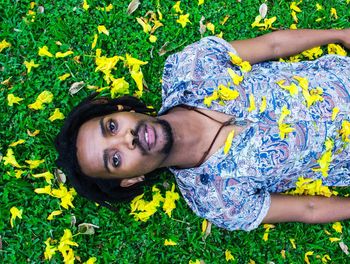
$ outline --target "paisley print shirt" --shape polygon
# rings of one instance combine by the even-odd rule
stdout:
[[[272,62],[265,62],[253,65],[251,71],[244,74],[244,81],[234,86],[226,68],[232,68],[239,75],[241,70],[230,62],[229,51],[238,54],[229,43],[216,37],[208,37],[186,47],[183,51],[169,56],[165,64],[163,78],[161,114],[178,105],[183,104],[223,112],[248,123],[243,132],[234,137],[229,153],[225,155],[222,147],[199,167],[187,169],[170,168],[175,177],[184,198],[193,211],[199,216],[207,219],[217,226],[231,230],[252,230],[260,224],[267,213],[270,205],[270,193],[282,192],[294,187],[298,177],[321,179],[325,186],[350,186],[350,148],[338,136],[343,120],[350,120],[350,58],[333,55],[324,56],[316,60],[296,63]],[[221,103],[216,99],[208,108],[204,103],[204,98],[211,95],[220,84],[227,86],[230,82],[230,88],[239,91],[239,98]],[[309,82],[309,90],[321,86],[323,101],[317,101],[308,108],[301,88],[293,76],[307,78]],[[318,160],[325,151],[325,142],[327,138],[333,139],[334,145],[328,177],[323,177],[321,172],[311,170],[319,167]],[[285,139],[280,139],[278,123],[283,105],[292,112],[282,122],[287,123],[294,129]],[[275,83],[285,79],[284,85],[295,83],[300,91],[295,97]],[[250,104],[249,96],[254,95],[256,110],[248,111]],[[334,121],[332,121],[332,111],[335,106],[340,110]],[[259,112],[264,96],[266,100],[266,111]]]

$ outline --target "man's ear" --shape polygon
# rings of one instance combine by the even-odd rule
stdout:
[[[129,187],[139,182],[141,182],[145,180],[145,176],[143,175],[141,176],[130,178],[122,179],[120,183],[120,186],[123,187]]]

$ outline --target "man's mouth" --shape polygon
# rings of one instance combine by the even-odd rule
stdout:
[[[155,132],[153,128],[154,127],[152,127],[145,125],[145,130],[144,134],[146,145],[147,143],[147,147],[149,151],[154,147],[155,143]]]

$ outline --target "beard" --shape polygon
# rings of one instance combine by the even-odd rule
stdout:
[[[165,143],[163,147],[159,152],[159,153],[164,154],[169,154],[172,148],[173,144],[173,136],[172,129],[169,123],[165,120],[161,119],[158,119],[152,123],[157,124],[159,124],[162,129]],[[139,140],[138,139],[135,143],[139,148],[144,156],[148,154],[147,150],[143,147]],[[140,121],[137,125],[135,131],[136,135],[138,135],[141,127],[146,125],[146,121]]]

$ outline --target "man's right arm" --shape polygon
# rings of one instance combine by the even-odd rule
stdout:
[[[271,204],[268,212],[263,221],[263,223],[293,222],[314,223],[325,223],[338,221],[350,218],[350,198],[340,197],[307,196],[298,196],[278,194],[271,194]]]

